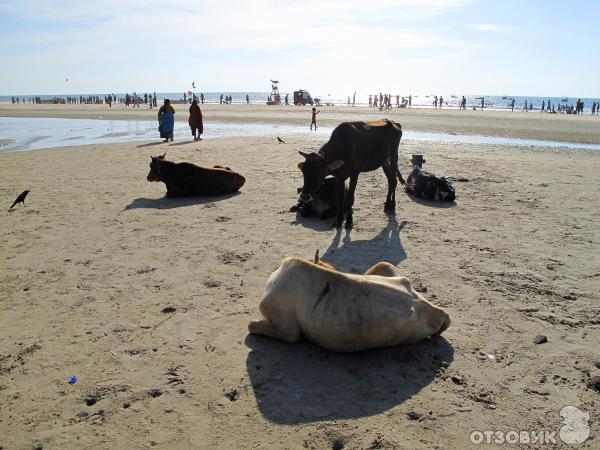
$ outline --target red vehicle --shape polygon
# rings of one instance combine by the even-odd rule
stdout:
[[[299,91],[294,91],[293,96],[294,94],[294,105],[305,105],[310,104],[311,106],[315,103],[314,102],[308,91],[302,90],[297,90]]]

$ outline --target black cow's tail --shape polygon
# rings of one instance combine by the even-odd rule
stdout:
[[[400,172],[398,168],[396,166],[396,170],[397,174],[399,180],[402,185],[406,185],[406,183]]]
[[[390,120],[388,120],[388,126],[392,127],[398,132],[397,141],[394,146],[394,149],[396,153],[396,173],[401,184],[405,186],[406,183],[399,170],[397,166],[398,154],[398,149],[402,135],[402,128],[400,123],[394,122]]]

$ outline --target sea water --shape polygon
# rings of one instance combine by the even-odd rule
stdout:
[[[0,152],[8,152],[38,149],[136,141],[153,141],[160,142],[156,121],[101,120],[93,119],[31,118],[11,118],[0,117],[0,140],[8,140],[9,144],[0,147]],[[473,135],[460,135],[404,131],[402,141],[411,140],[438,142],[456,142],[511,145],[591,150],[600,150],[600,145],[559,142]],[[204,128],[203,139],[268,135],[273,137],[299,134],[312,133],[306,127],[279,125],[253,124],[231,124],[207,122]],[[184,122],[176,122],[174,133],[177,142],[189,142],[192,138],[189,126]],[[329,127],[320,127],[316,133],[320,135],[329,136],[333,129]]]

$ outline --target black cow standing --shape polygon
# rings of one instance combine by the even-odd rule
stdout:
[[[321,147],[318,153],[310,153],[298,152],[307,159],[299,165],[304,177],[304,183],[301,194],[301,198],[306,201],[310,201],[312,195],[324,183],[326,176],[330,174],[335,176],[338,184],[337,192],[338,196],[336,207],[337,214],[336,227],[340,227],[344,220],[344,204],[347,208],[346,215],[346,228],[351,228],[353,223],[352,210],[356,186],[360,172],[372,171],[382,167],[388,180],[388,190],[384,209],[385,213],[393,213],[395,209],[395,191],[397,184],[397,176],[401,183],[405,184],[404,180],[397,167],[398,157],[398,148],[402,134],[402,129],[400,124],[386,119],[374,122],[346,122],[341,124],[334,129],[329,141]],[[344,184],[349,177],[350,181],[347,200],[345,199]]]

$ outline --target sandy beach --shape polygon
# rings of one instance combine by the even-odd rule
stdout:
[[[398,187],[396,217],[383,214],[387,183],[381,170],[359,176],[352,231],[330,229],[331,221],[298,218],[288,210],[295,202],[301,179],[298,150],[317,150],[328,137],[305,133],[279,144],[270,136],[190,142],[188,135],[169,144],[153,141],[0,154],[0,201],[6,208],[0,215],[0,330],[0,449],[135,448],[350,448],[469,448],[472,430],[553,430],[559,448],[560,410],[568,404],[592,413],[591,436],[581,448],[598,448],[600,396],[585,383],[600,372],[600,230],[598,226],[600,152],[494,145],[401,141],[400,170],[407,176],[411,153],[425,154],[427,170],[465,180],[456,183],[457,201],[449,205],[412,199]],[[398,265],[428,300],[447,310],[453,323],[443,335],[419,344],[343,356],[304,342],[295,345],[247,334],[247,322],[259,317],[258,306],[267,278],[285,256],[313,257],[315,250],[340,270],[361,273],[380,260]],[[599,118],[537,114],[475,111],[395,110],[388,115],[364,108],[322,107],[318,123],[332,127],[341,121],[390,117],[410,130],[600,143]],[[220,198],[166,199],[164,184],[146,182],[150,157],[167,152],[167,159],[207,166],[224,163],[248,178],[240,194]],[[156,111],[81,105],[0,105],[0,116],[154,119]],[[302,124],[310,119],[308,108],[204,105],[205,121]],[[24,206],[7,209],[23,189],[31,190]],[[188,120],[183,106],[176,106],[178,120]],[[534,345],[535,335],[547,335],[548,343]]]

